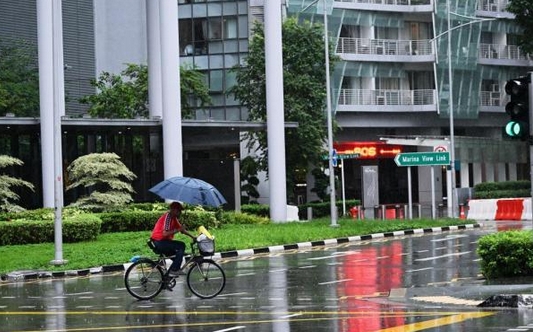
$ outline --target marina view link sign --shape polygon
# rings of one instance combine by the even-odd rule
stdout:
[[[450,164],[450,152],[415,152],[413,153],[398,153],[394,159],[395,163],[399,166],[423,166],[446,165]]]

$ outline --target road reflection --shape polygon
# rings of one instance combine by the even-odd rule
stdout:
[[[179,278],[173,292],[164,291],[151,301],[136,301],[124,288],[123,273],[106,274],[72,278],[40,280],[0,284],[0,331],[99,331],[120,330],[143,331],[149,330],[166,331],[178,330],[197,331],[241,330],[266,332],[305,331],[365,332],[370,331],[418,331],[438,326],[439,331],[453,331],[456,324],[462,326],[463,330],[485,330],[511,320],[525,322],[526,316],[515,313],[502,316],[467,307],[444,309],[440,304],[419,304],[391,299],[388,293],[397,289],[448,287],[458,280],[478,279],[479,266],[475,252],[477,240],[483,232],[453,232],[397,238],[386,238],[332,246],[300,248],[296,250],[244,257],[229,258],[220,261],[227,275],[227,284],[222,294],[211,300],[202,300],[190,294],[184,278]]]

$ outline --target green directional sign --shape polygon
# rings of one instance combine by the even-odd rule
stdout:
[[[360,154],[358,153],[355,153],[351,154],[337,154],[336,157],[338,159],[356,159],[360,157]],[[328,156],[326,155],[327,156],[322,156],[323,161],[324,160],[328,160]]]
[[[446,165],[450,165],[450,156],[449,152],[415,152],[413,153],[403,153],[397,154],[395,158],[394,157],[395,163],[399,166],[423,166]]]

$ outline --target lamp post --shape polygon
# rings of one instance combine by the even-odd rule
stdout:
[[[448,67],[449,89],[449,119],[450,141],[450,175],[451,189],[448,207],[448,215],[455,218],[457,213],[456,190],[455,155],[454,118],[453,91],[452,55],[451,40],[450,33],[454,30],[472,24],[497,20],[493,18],[481,18],[466,16],[454,13],[454,16],[464,17],[462,18],[472,19],[472,21],[461,24],[452,28],[451,25],[451,16],[452,14],[450,4],[450,0],[446,0],[447,20],[447,30],[441,33],[432,39],[434,41],[447,34],[447,55]]]
[[[448,212],[449,216],[451,213],[452,219],[456,214],[456,207],[455,200],[456,184],[455,161],[455,149],[454,126],[454,122],[453,91],[453,87],[452,66],[451,62],[452,58],[451,53],[451,35],[449,35],[447,39],[447,48],[448,66],[449,88],[449,116],[450,138],[450,157],[451,185],[451,190],[449,200],[451,207]],[[447,0],[447,31],[451,31],[451,15],[450,0]]]
[[[331,95],[330,70],[329,51],[327,5],[326,0],[322,0],[323,2],[324,39],[325,57],[326,85],[327,126],[328,140],[328,156],[330,191],[330,203],[331,225],[333,227],[338,227],[337,220],[336,198],[335,181],[334,168],[333,136],[332,114]],[[299,12],[304,12],[313,5],[318,4],[319,0],[315,0]]]

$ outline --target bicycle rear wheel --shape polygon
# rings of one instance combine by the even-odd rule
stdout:
[[[164,273],[161,267],[155,262],[150,259],[142,258],[135,262],[126,270],[124,279],[125,281],[125,287],[130,294],[135,297],[142,300],[148,300],[153,298],[160,293],[163,288],[164,282],[163,283]]]
[[[206,299],[212,298],[219,294],[224,288],[226,280],[225,273],[221,267],[211,259],[202,259],[195,262],[189,270],[187,276],[187,284],[192,293],[201,298]]]

